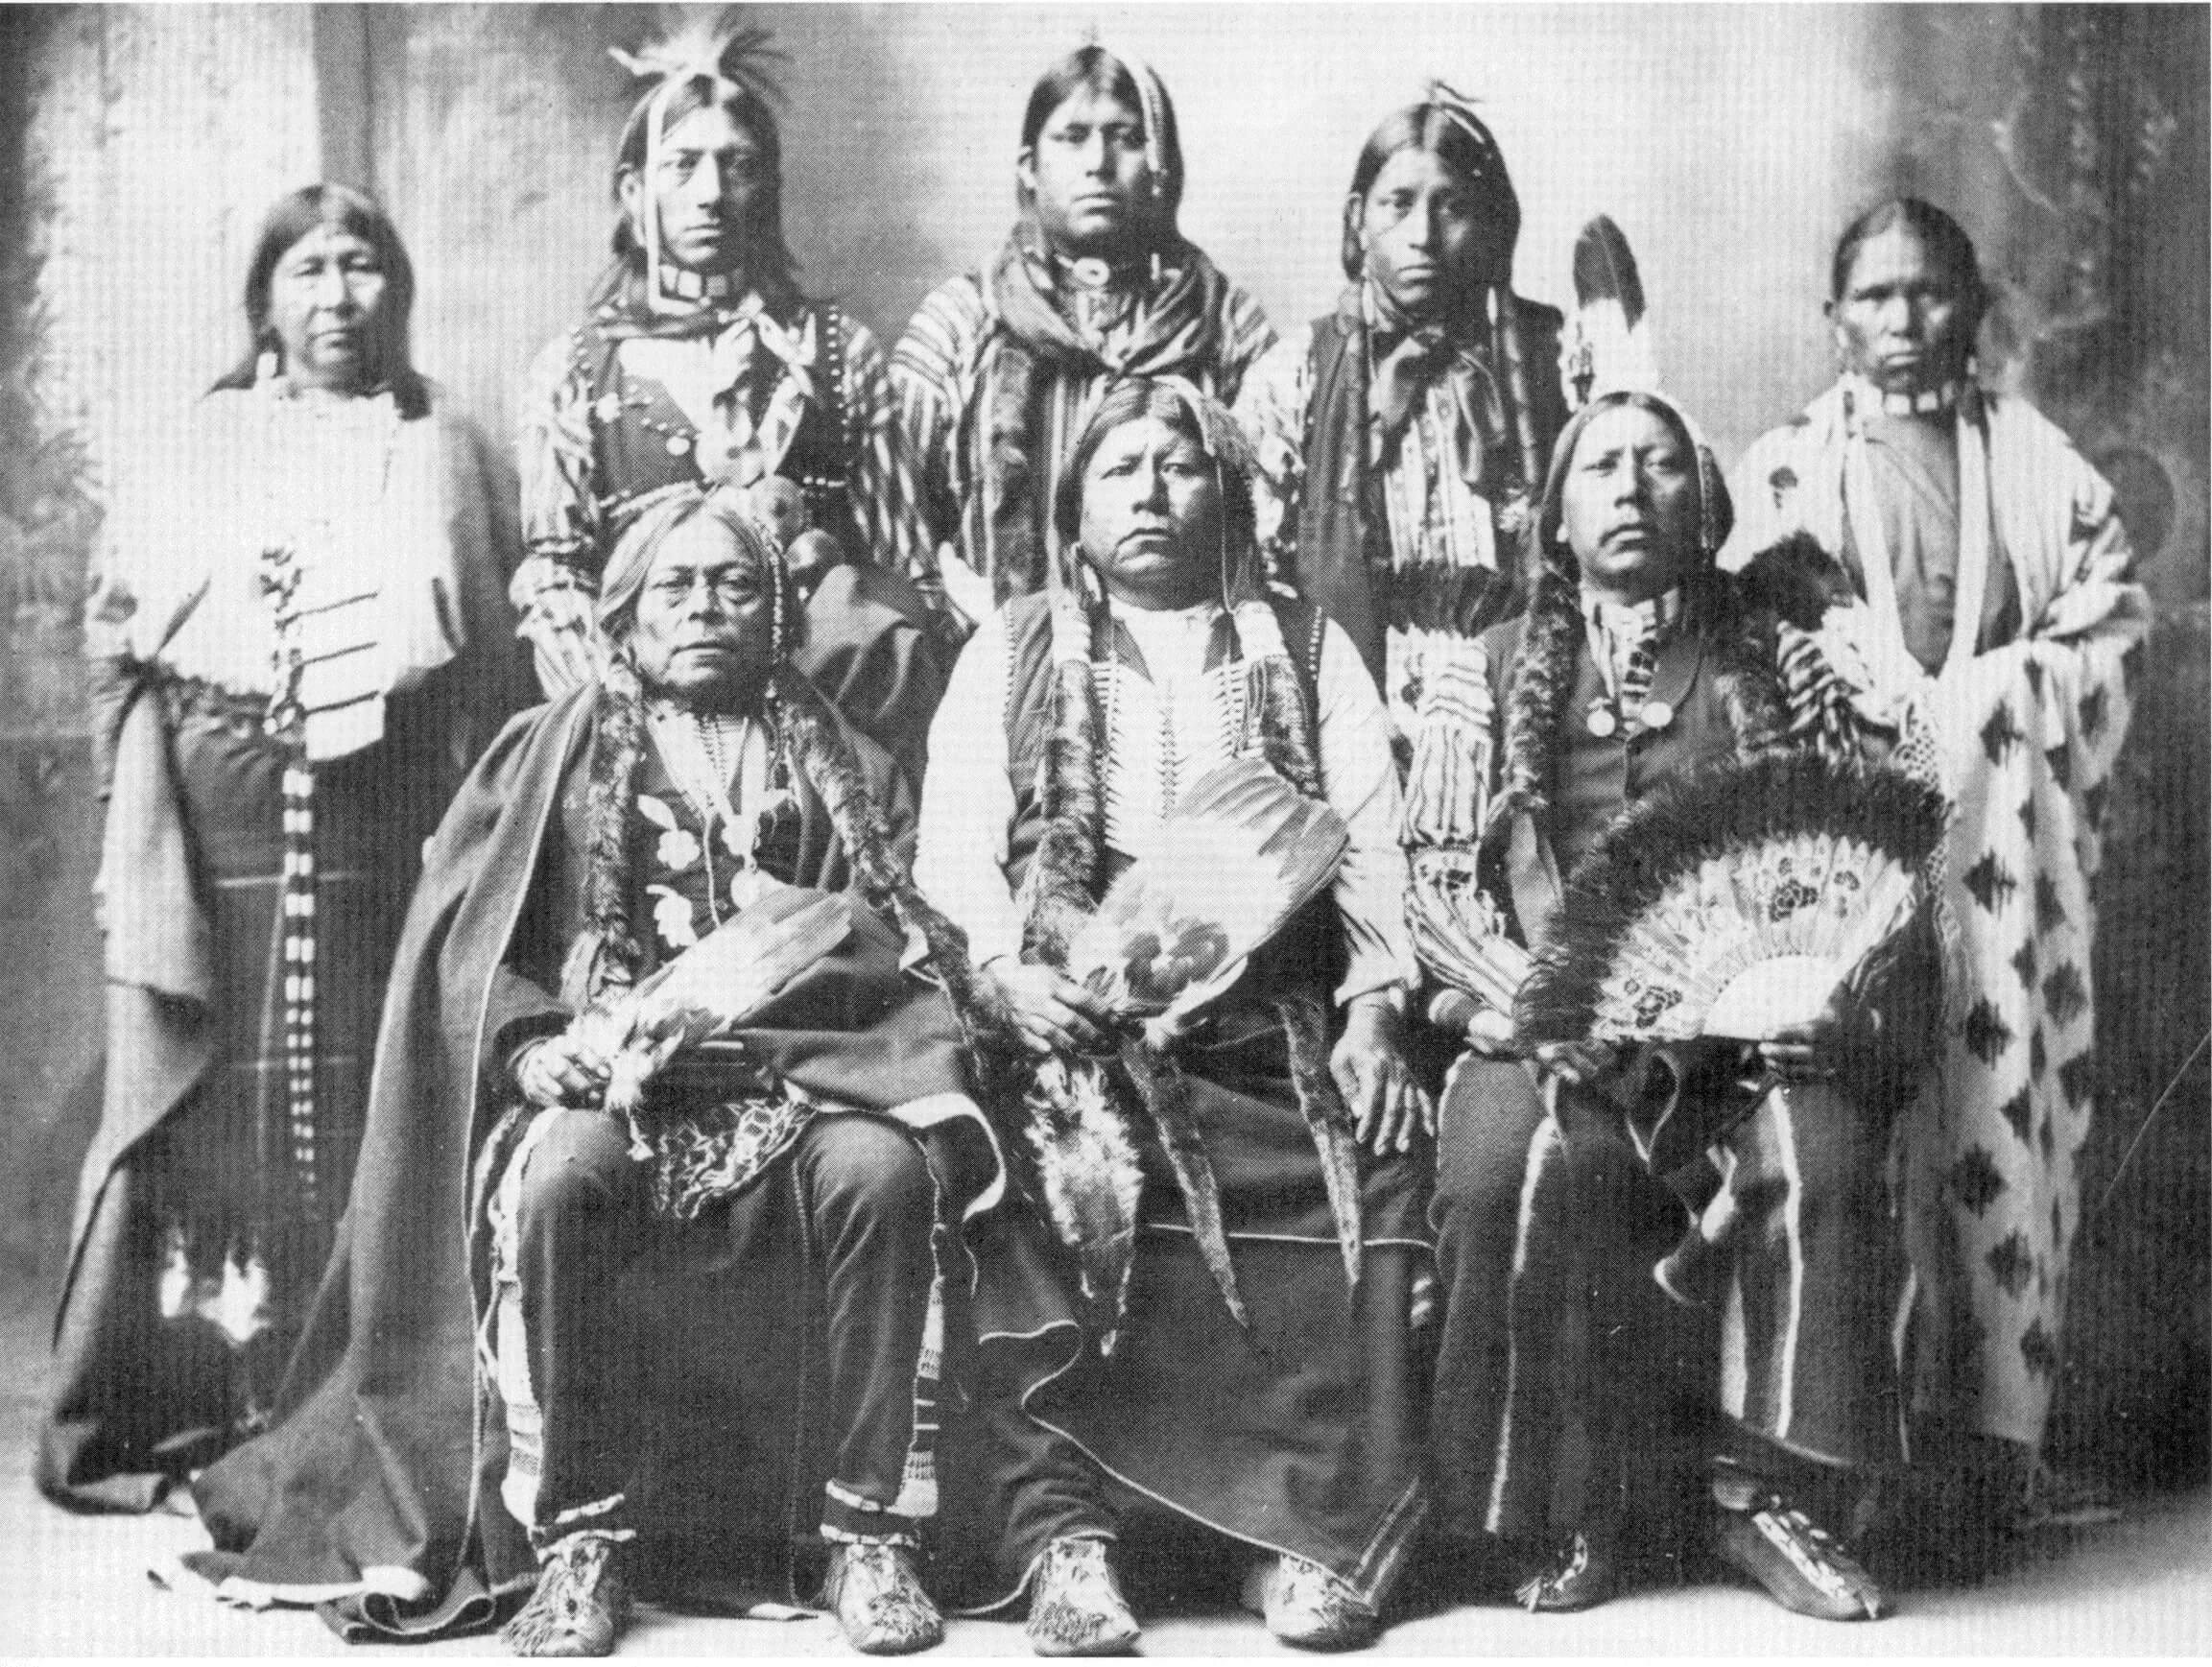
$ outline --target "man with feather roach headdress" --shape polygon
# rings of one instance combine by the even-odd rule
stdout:
[[[781,147],[767,36],[726,12],[686,10],[665,36],[617,60],[649,84],[625,122],[616,162],[614,256],[576,326],[546,346],[532,370],[519,447],[526,556],[511,588],[549,696],[585,679],[605,649],[592,631],[592,604],[614,532],[638,502],[677,483],[756,485],[781,477],[803,492],[809,521],[869,576],[834,616],[820,608],[801,659],[809,678],[913,775],[943,674],[937,631],[915,624],[938,617],[934,550],[916,521],[916,485],[881,348],[867,327],[835,305],[801,294],[782,226]]]
[[[980,988],[1001,1002],[991,1098],[1009,1164],[1035,1211],[993,1217],[975,1243],[982,1403],[949,1473],[973,1509],[960,1533],[983,1558],[967,1578],[987,1607],[1030,1599],[1030,1642],[1043,1655],[1115,1654],[1137,1637],[1109,1553],[1116,1537],[1202,1528],[1212,1548],[1243,1562],[1246,1599],[1280,1639],[1318,1649],[1365,1643],[1424,1511],[1411,1308],[1429,1257],[1410,1150],[1431,1108],[1403,1054],[1401,1002],[1415,966],[1403,921],[1397,784],[1379,700],[1343,631],[1307,607],[1259,586],[1245,444],[1226,410],[1185,381],[1128,379],[1106,391],[1058,480],[1054,527],[1082,563],[1067,584],[1011,603],[964,649],[938,719],[916,865],[918,883],[966,933]],[[1238,926],[1228,901],[1283,878],[1259,928]],[[1132,885],[1173,901],[1111,930]]]
[[[1174,106],[1154,68],[1132,55],[1095,43],[1080,47],[1044,71],[1025,106],[1014,170],[1019,218],[989,268],[949,280],[923,301],[895,349],[892,372],[924,489],[920,507],[932,538],[956,556],[944,572],[968,594],[954,599],[979,620],[1004,601],[1047,588],[1053,560],[1052,507],[1069,450],[1105,385],[1117,376],[1177,376],[1231,402],[1249,369],[1276,339],[1259,304],[1177,229],[1186,176]]]
[[[1260,458],[1260,532],[1272,573],[1320,607],[1349,634],[1405,730],[1425,664],[1518,607],[1517,558],[1553,441],[1566,417],[1559,375],[1559,314],[1513,294],[1510,281],[1521,209],[1495,139],[1465,100],[1438,83],[1425,100],[1391,113],[1363,146],[1344,204],[1341,259],[1350,285],[1332,312],[1274,347],[1249,377],[1236,408]]]
[[[885,753],[848,727],[791,662],[798,607],[772,537],[731,490],[675,482],[632,512],[602,573],[595,624],[610,652],[599,677],[511,724],[462,790],[430,849],[389,988],[362,1163],[340,1244],[272,1430],[202,1476],[195,1496],[219,1547],[202,1568],[240,1602],[322,1602],[349,1638],[408,1638],[481,1627],[525,1598],[505,1637],[520,1655],[607,1655],[637,1592],[733,1610],[821,1602],[862,1652],[899,1653],[935,1643],[941,1625],[916,1571],[937,1497],[936,1406],[967,1277],[957,1264],[960,1219],[998,1194],[992,1135],[968,1093],[959,1026],[943,993],[904,969],[910,941],[926,944],[959,996],[965,967],[957,936],[907,878],[912,797]]]
[[[1941,799],[1899,772],[1864,770],[1863,737],[1823,679],[1783,675],[1807,645],[1714,560],[1733,513],[1716,464],[1681,410],[1654,393],[1615,390],[1589,402],[1562,431],[1535,520],[1530,612],[1484,634],[1473,655],[1425,689],[1407,801],[1414,934],[1439,980],[1476,992],[1437,1003],[1470,1037],[1440,1108],[1435,1224],[1447,1303],[1432,1414],[1442,1544],[1476,1580],[1504,1578],[1532,1610],[1582,1608],[1610,1595],[1637,1532],[1659,1557],[1676,1555],[1687,1525],[1664,1509],[1638,1528],[1621,1514],[1632,1482],[1686,1492],[1665,1456],[1694,1465],[1717,1551],[1796,1610],[1841,1620],[1880,1613],[1880,1590],[1829,1530],[1848,1520],[1854,1490],[1900,1459],[1889,1331],[1903,1275],[1883,1182],[1891,1117],[1934,1046],[1941,1001],[1926,912],[1885,961],[1803,1027],[1775,1027],[1759,1047],[1721,1039],[1611,1045],[1566,994],[1643,964],[1622,945],[1645,888],[1782,834],[1837,830],[1870,841],[1909,899],[1940,838]],[[1566,1419],[1582,1423],[1590,1475],[1565,1538],[1553,1530],[1554,1464]],[[1719,1309],[1728,1368],[1716,1376],[1680,1307]],[[1639,1023],[1682,998],[1655,967],[1645,967]],[[1712,902],[1679,949],[1693,960],[1728,913]],[[1563,1343],[1562,1320],[1584,1330],[1582,1350]],[[1838,894],[1858,882],[1837,859]]]

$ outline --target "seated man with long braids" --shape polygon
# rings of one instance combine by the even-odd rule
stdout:
[[[1055,531],[1081,565],[985,623],[959,661],[934,730],[916,878],[963,930],[1025,1090],[993,1094],[1007,1154],[1039,1211],[993,1216],[977,1237],[978,1438],[946,1470],[976,1510],[964,1533],[990,1560],[982,1596],[1009,1605],[1028,1592],[1032,1647],[1045,1655],[1115,1653],[1137,1637],[1108,1548],[1189,1532],[1240,1562],[1246,1601],[1285,1642],[1328,1649],[1366,1643],[1424,1509],[1412,1320],[1414,1286],[1430,1258],[1409,1148],[1430,1107],[1401,1055],[1399,1003],[1414,967],[1402,913],[1405,863],[1395,842],[1399,797],[1380,699],[1340,627],[1258,588],[1247,448],[1225,409],[1185,381],[1129,379],[1108,389],[1073,450],[1055,500]],[[1177,800],[1241,760],[1262,794],[1321,801],[1348,829],[1349,848],[1331,879],[1179,1037],[1140,1035],[1070,973],[1070,948],[1113,879],[1161,847]],[[1180,846],[1199,877],[1178,879],[1193,898],[1242,879],[1212,847]]]
[[[1941,1003],[1925,940],[1906,934],[1896,977],[1843,1003],[1826,1021],[1752,1047],[1713,1039],[1631,1046],[1548,1032],[1532,998],[1581,947],[1563,930],[1582,899],[1668,862],[1654,811],[1676,803],[1707,833],[1719,820],[1714,770],[1804,758],[1810,735],[1836,760],[1840,794],[1939,822],[1939,808],[1900,776],[1853,774],[1869,742],[1800,667],[1809,645],[1759,605],[1760,589],[1713,565],[1733,518],[1725,485],[1683,412],[1655,393],[1616,392],[1592,400],[1563,430],[1539,507],[1530,611],[1486,633],[1462,683],[1427,692],[1409,795],[1417,934],[1429,951],[1427,869],[1461,845],[1494,910],[1492,929],[1540,959],[1513,1012],[1480,1011],[1440,1108],[1435,1223],[1446,1307],[1431,1420],[1439,1495],[1439,1538],[1464,1568],[1489,1564],[1534,1611],[1582,1609],[1609,1596],[1630,1552],[1677,1558],[1687,1525],[1664,1511],[1630,1534],[1622,1505],[1698,1488],[1716,1552],[1796,1611],[1837,1620],[1878,1616],[1886,1598],[1841,1540],[1860,1489],[1901,1460],[1890,1334],[1905,1269],[1888,1201],[1885,1156],[1908,1076],[1931,1052]],[[1554,1519],[1568,1422],[1582,1425],[1582,1498],[1563,1529]],[[1685,1309],[1717,1313],[1724,1363],[1718,1370]],[[1882,1049],[1863,1045],[1887,1012]]]
[[[353,1636],[420,1635],[480,1624],[528,1593],[505,1636],[520,1655],[607,1655],[636,1590],[730,1610],[822,1602],[859,1651],[894,1654],[934,1644],[942,1626],[916,1575],[922,1534],[936,1508],[935,1434],[948,1300],[967,1283],[948,1263],[962,1212],[997,1192],[989,1134],[968,1096],[953,1012],[937,988],[901,969],[909,938],[927,941],[961,978],[955,939],[906,878],[912,807],[902,776],[790,664],[798,606],[770,537],[726,491],[678,482],[652,497],[614,542],[597,604],[610,656],[603,677],[516,720],[463,789],[431,851],[391,987],[364,1158],[343,1243],[275,1429],[202,1477],[197,1497],[221,1547],[208,1569],[240,1595],[337,1603]],[[779,964],[778,933],[827,917],[828,937]],[[684,1003],[648,983],[700,955]]]

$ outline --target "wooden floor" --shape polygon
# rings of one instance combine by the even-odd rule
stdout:
[[[2212,1643],[2212,1497],[2196,1491],[2133,1500],[2120,1523],[2038,1540],[2010,1572],[1976,1589],[1896,1593],[1897,1614],[1875,1624],[1836,1625],[1794,1617],[1753,1590],[1718,1586],[1641,1592],[1575,1617],[1532,1617],[1510,1607],[1466,1607],[1401,1622],[1383,1637],[1376,1654],[1418,1655],[1843,1655],[2205,1654]],[[205,1542],[196,1523],[181,1517],[75,1517],[44,1503],[31,1486],[31,1445],[45,1357],[44,1317],[27,1311],[0,1321],[0,1655],[143,1655],[217,1656],[337,1655],[350,1651],[310,1612],[238,1613],[213,1602],[203,1584],[173,1572],[166,1587],[149,1573]],[[820,1618],[774,1624],[668,1615],[645,1609],[621,1648],[628,1656],[848,1655],[832,1623]],[[1185,1612],[1149,1618],[1143,1647],[1154,1656],[1287,1655],[1250,1617],[1231,1612]],[[956,1621],[936,1659],[1028,1654],[1018,1624]],[[429,1646],[357,1647],[352,1654],[500,1655],[496,1638],[483,1636]]]

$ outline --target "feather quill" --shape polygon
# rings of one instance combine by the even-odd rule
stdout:
[[[1291,1039],[1290,1053],[1297,1100],[1318,1151],[1348,1285],[1356,1289],[1361,1275],[1364,1233],[1356,1122],[1328,1073],[1325,1021],[1319,1001],[1309,992],[1278,1001],[1276,1011]]]
[[[1249,1322],[1230,1260],[1219,1186],[1181,1071],[1172,1059],[1139,1036],[1123,1040],[1121,1059],[1151,1116],[1184,1200],[1186,1215],[1202,1259],[1238,1325],[1249,1327]]]

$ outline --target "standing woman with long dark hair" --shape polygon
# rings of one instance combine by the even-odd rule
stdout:
[[[385,974],[424,844],[464,772],[524,690],[503,583],[516,539],[498,464],[478,432],[448,410],[408,360],[413,267],[384,210],[345,186],[314,185],[279,200],[262,228],[245,288],[249,352],[192,410],[164,454],[131,461],[96,578],[85,627],[107,812],[101,876],[108,996],[104,1115],[83,1170],[37,1480],[48,1496],[80,1509],[149,1509],[175,1483],[265,1421],[344,1206],[358,1141]]]

